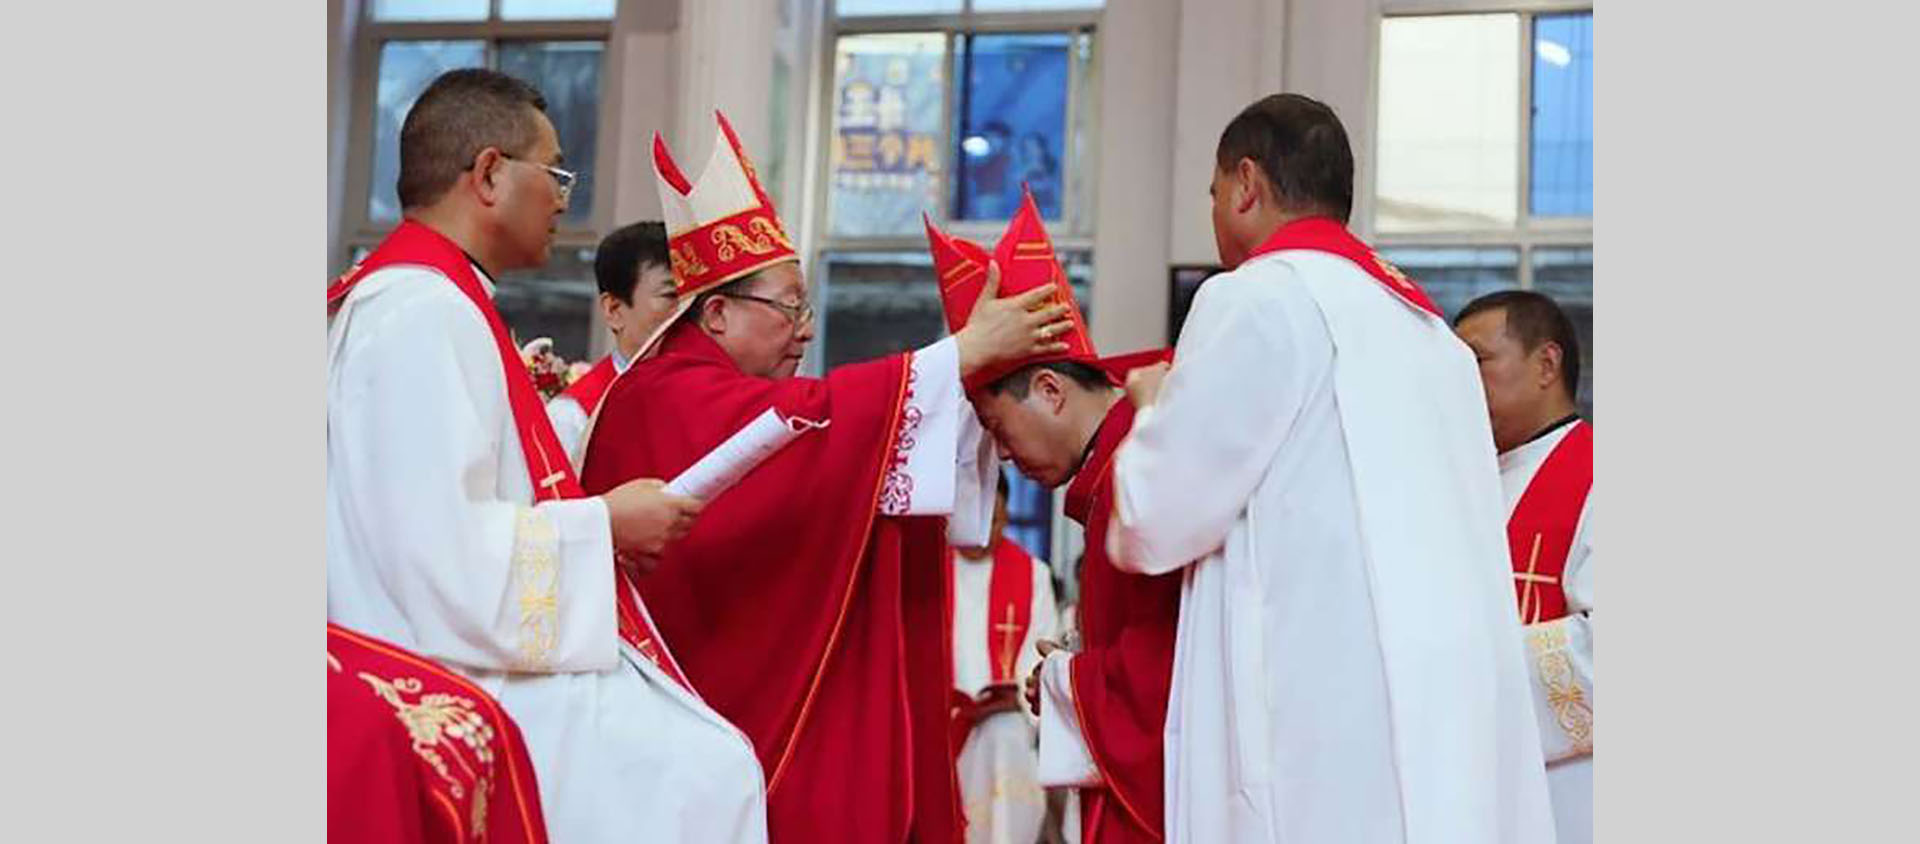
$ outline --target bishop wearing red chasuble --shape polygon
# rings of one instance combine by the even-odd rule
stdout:
[[[1068,352],[1036,355],[993,372],[970,394],[986,427],[1024,474],[1047,486],[1067,485],[1065,513],[1086,528],[1089,541],[1080,567],[1079,651],[1053,650],[1040,665],[1040,780],[1043,785],[1080,787],[1083,842],[1154,841],[1162,837],[1162,741],[1180,599],[1179,575],[1146,576],[1122,572],[1106,561],[1103,537],[1111,510],[1111,460],[1132,424],[1133,408],[1115,387],[1129,369],[1166,359],[1165,350],[1098,359],[1076,310],[1076,332],[1070,335]],[[1002,292],[1015,292],[1062,275],[1030,195],[994,252],[1008,262]],[[984,249],[927,225],[950,322],[965,320],[980,283]]]
[[[947,724],[952,655],[949,642],[947,543],[982,545],[990,518],[995,460],[961,391],[961,377],[1006,358],[1052,347],[1066,326],[1041,293],[1008,299],[952,336],[914,352],[842,367],[821,378],[794,377],[813,330],[806,285],[791,243],[734,132],[721,116],[712,154],[696,180],[687,179],[657,136],[653,152],[681,311],[610,389],[588,434],[582,478],[587,490],[607,489],[635,477],[675,477],[752,419],[770,409],[813,427],[711,501],[688,536],[668,550],[638,585],[693,688],[751,738],[767,776],[769,836],[776,842],[958,841],[962,820]]]
[[[328,840],[364,844],[459,844],[484,841],[496,844],[544,844],[547,840],[532,765],[518,727],[493,698],[464,677],[393,644],[327,624],[328,748]]]

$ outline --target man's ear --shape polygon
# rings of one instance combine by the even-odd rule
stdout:
[[[1252,159],[1243,156],[1236,164],[1235,173],[1235,210],[1239,213],[1248,213],[1260,199],[1260,186],[1264,179],[1264,175]]]
[[[1536,383],[1543,388],[1549,386],[1559,377],[1564,351],[1557,343],[1550,341],[1543,341],[1537,352],[1540,368],[1536,373]]]
[[[620,330],[618,321],[619,309],[626,305],[612,294],[603,292],[599,294],[598,302],[603,320],[610,330],[617,335]]]
[[[504,193],[504,185],[498,172],[505,159],[496,147],[485,147],[476,155],[470,172],[465,175],[473,180],[475,194],[483,205],[491,206],[501,201]]]
[[[1030,391],[1037,393],[1050,411],[1057,415],[1063,411],[1066,398],[1063,377],[1055,371],[1043,368],[1036,371]]]
[[[718,296],[712,296],[700,303],[700,311],[697,317],[699,324],[710,334],[718,336],[726,333],[726,318],[724,297]]]

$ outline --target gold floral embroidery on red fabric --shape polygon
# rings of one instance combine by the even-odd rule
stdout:
[[[691,244],[682,243],[679,248],[670,250],[671,269],[675,276],[682,279],[691,280],[702,276],[710,271],[709,267],[700,261]]]
[[[468,819],[475,834],[484,829],[487,805],[486,794],[492,789],[495,733],[473,700],[465,697],[441,692],[424,693],[420,679],[409,677],[382,678],[366,672],[357,673],[377,695],[394,707],[396,717],[408,732],[414,752],[436,772],[453,799],[470,801]]]
[[[749,224],[749,228],[754,234],[750,236],[735,225],[725,224],[713,227],[711,241],[717,246],[716,257],[723,262],[731,262],[741,252],[757,255],[771,254],[777,247],[775,238],[778,237],[778,244],[791,249],[781,234],[762,218],[755,218]]]

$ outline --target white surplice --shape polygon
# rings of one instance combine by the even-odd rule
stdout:
[[[764,778],[751,745],[743,734],[622,641],[617,634],[611,538],[607,510],[599,497],[536,504],[508,401],[498,346],[482,315],[454,285],[434,270],[404,265],[376,271],[363,279],[328,325],[327,517],[328,619],[412,649],[463,673],[496,697],[521,728],[533,761],[550,838],[555,842],[760,842],[766,839]]]
[[[590,418],[590,414],[574,397],[563,392],[546,403],[546,409],[558,439],[576,470],[580,465]],[[616,349],[609,354],[617,375],[625,372],[631,362]]]
[[[1033,717],[1023,709],[989,715],[971,731],[957,759],[969,844],[1033,844],[1046,817],[1045,792],[1037,780],[1036,732]],[[953,639],[956,689],[973,697],[991,682],[993,661],[998,656],[988,648],[988,630],[998,621],[989,618],[993,554],[973,561],[957,554],[954,558]],[[1035,646],[1040,639],[1054,637],[1057,619],[1049,567],[1037,558],[1031,566],[1032,592],[1027,633],[1018,643],[1012,676],[1015,683],[1022,683],[1039,659]]]
[[[1113,466],[1117,516],[1106,540],[1117,566],[1150,575],[1186,568],[1166,734],[1168,842],[1341,842],[1345,844],[1552,844],[1553,824],[1514,603],[1497,465],[1474,358],[1443,321],[1403,302],[1358,266],[1327,253],[1293,250],[1258,256],[1200,288],[1156,405],[1141,411]]]
[[[1594,497],[1588,492],[1560,580],[1569,615],[1523,628],[1543,751],[1548,764],[1547,777],[1560,844],[1590,844],[1593,839],[1593,755],[1591,710],[1594,703],[1592,530]],[[1548,456],[1575,426],[1571,421],[1535,440],[1500,455],[1501,478],[1510,514]],[[1567,701],[1575,693],[1586,705],[1584,717],[1562,718],[1554,703]]]

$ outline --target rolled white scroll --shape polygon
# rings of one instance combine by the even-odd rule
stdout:
[[[827,426],[828,422],[817,422],[796,417],[784,418],[774,408],[769,408],[735,433],[666,485],[666,492],[710,501],[730,487],[759,464],[806,431]]]

